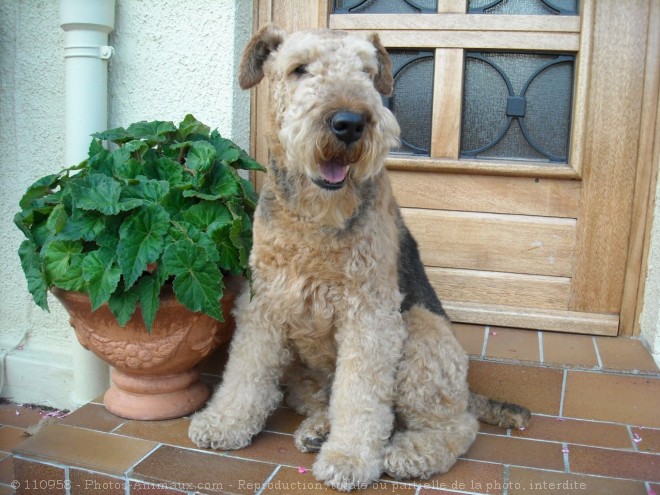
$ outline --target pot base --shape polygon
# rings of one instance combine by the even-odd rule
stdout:
[[[130,374],[112,367],[111,380],[111,386],[104,396],[104,404],[107,410],[116,415],[127,419],[144,420],[161,420],[177,418],[190,414],[201,407],[209,396],[209,389],[199,381],[199,372],[196,368],[179,373],[162,376],[151,376]]]

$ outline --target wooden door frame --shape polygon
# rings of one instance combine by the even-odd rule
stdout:
[[[630,156],[634,147],[636,174],[632,185],[634,189],[633,200],[630,211],[630,229],[623,285],[623,294],[607,294],[603,296],[613,309],[612,301],[619,301],[619,333],[623,335],[639,335],[639,317],[642,307],[647,265],[648,252],[658,167],[658,157],[660,146],[660,109],[659,105],[660,71],[660,5],[652,0],[645,0],[649,6],[648,34],[642,45],[645,55],[641,107],[638,126],[634,126],[639,136],[626,152]],[[254,29],[266,22],[274,22],[292,29],[303,29],[329,25],[332,0],[304,1],[304,8],[288,9],[296,15],[291,15],[281,22],[273,8],[273,0],[254,0]],[[266,113],[267,85],[261,84],[252,94],[251,117],[251,150],[261,162],[267,162],[268,156],[265,134],[268,119],[256,117]],[[584,55],[578,63],[577,71],[590,71],[592,35],[581,39],[580,53]],[[465,162],[459,164],[453,160],[445,159],[431,164],[432,170],[452,173],[466,170]],[[409,170],[420,169],[419,161],[415,164],[404,158],[389,159],[388,168]],[[512,173],[530,176],[538,176],[538,169],[520,170],[511,171],[494,165],[488,175],[508,175]],[[548,173],[556,178],[576,179],[584,172],[580,169],[559,168]],[[465,0],[454,0],[442,3],[447,13],[464,12]],[[581,18],[583,23],[596,24],[596,15],[587,8]],[[585,144],[581,129],[573,129],[580,144],[572,153],[581,153]],[[601,180],[599,187],[589,193],[593,196],[597,196],[605,193],[606,180]],[[533,316],[518,319],[521,326],[533,325]],[[584,92],[584,102],[592,88],[578,85],[575,91]],[[598,25],[605,30],[610,29],[600,23],[607,24],[606,16],[601,15]],[[604,313],[602,324],[611,328],[611,322]],[[581,310],[588,314],[589,303],[582,303]],[[584,325],[594,324],[593,318],[586,318]],[[587,162],[585,173],[594,173]],[[591,6],[593,0],[584,0],[584,5]],[[478,172],[485,173],[481,163]],[[423,169],[429,171],[428,164],[424,164]],[[607,171],[595,171],[606,176]],[[511,322],[511,314],[504,319]],[[551,319],[557,314],[544,316]],[[488,317],[492,318],[496,311],[490,313]],[[583,164],[579,158],[575,163]],[[450,93],[444,100],[449,101]]]

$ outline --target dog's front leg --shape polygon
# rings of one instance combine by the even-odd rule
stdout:
[[[335,378],[333,383],[329,407],[330,433],[328,440],[322,447],[314,467],[315,476],[334,488],[345,491],[365,487],[379,477],[382,471],[384,450],[392,431],[394,415],[392,410],[396,367],[400,359],[406,332],[400,313],[396,309],[386,313],[370,312],[363,307],[353,312],[354,318],[344,323],[337,331],[338,352]]]
[[[261,431],[268,416],[281,400],[282,394],[278,386],[284,369],[290,360],[283,330],[270,322],[266,316],[268,304],[256,298],[250,302],[248,294],[243,294],[237,303],[236,313],[236,332],[232,341],[228,362],[224,371],[223,380],[204,410],[194,415],[189,428],[189,436],[197,446],[225,450],[242,448],[248,445],[255,434]]]

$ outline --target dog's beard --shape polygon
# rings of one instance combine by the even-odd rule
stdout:
[[[295,193],[289,196],[288,203],[302,217],[321,224],[341,228],[349,218],[353,216],[361,204],[361,190],[364,184],[378,175],[384,170],[386,158],[390,149],[398,144],[399,127],[394,117],[389,110],[382,107],[360,140],[348,146],[338,140],[330,131],[321,116],[317,119],[305,120],[293,119],[290,125],[285,124],[280,129],[278,135],[286,163],[279,164],[286,172]]]

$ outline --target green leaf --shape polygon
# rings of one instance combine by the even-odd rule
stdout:
[[[19,202],[19,206],[23,209],[26,209],[30,207],[33,200],[40,198],[50,193],[58,184],[60,178],[60,174],[50,174],[38,180],[28,187],[28,189]]]
[[[143,205],[143,201],[135,199],[120,200],[121,192],[122,188],[120,183],[113,178],[100,174],[94,174],[85,178],[85,181],[75,183],[71,182],[71,188],[76,207],[86,210],[91,210],[98,211],[107,215],[114,215],[122,211],[127,211]]]
[[[152,146],[158,143],[162,143],[166,142],[170,133],[176,132],[176,128],[172,122],[158,121],[149,122],[143,121],[128,126],[127,133],[134,139],[142,139],[146,140],[148,145]]]
[[[69,266],[66,272],[58,278],[53,280],[53,284],[65,290],[74,291],[84,291],[86,284],[82,271],[82,264],[86,255],[75,253],[70,256]]]
[[[239,184],[241,188],[244,203],[252,212],[255,210],[258,200],[258,196],[254,188],[254,186],[251,181],[246,180],[241,177],[239,180]]]
[[[267,170],[254,160],[243,150],[232,141],[221,137],[217,130],[214,130],[211,134],[210,141],[216,149],[219,160],[223,160],[228,164],[235,168],[247,170],[253,170],[265,172]]]
[[[117,249],[119,256],[118,261],[125,279],[126,288],[130,288],[146,268],[148,264],[157,260],[164,248],[164,237],[169,228],[169,216],[163,208],[157,205],[149,205],[123,222],[119,230],[120,239]]]
[[[135,183],[125,187],[120,196],[122,201],[128,201],[129,199],[140,200],[144,202],[160,203],[167,194],[168,194],[170,186],[169,182],[149,179],[143,176],[138,176]]]
[[[108,301],[109,308],[114,315],[121,327],[125,326],[135,312],[139,296],[136,290],[133,288],[126,291],[122,284],[118,284],[118,286],[114,293],[111,295]]]
[[[247,153],[243,153],[241,157],[240,164],[237,168],[245,170],[251,170],[263,172],[267,172],[267,169],[250,157]],[[236,163],[233,165],[236,166]]]
[[[138,152],[138,155],[142,155],[149,147],[144,141],[140,140],[133,140],[125,143],[121,148],[131,153]]]
[[[215,264],[207,258],[205,251],[201,246],[196,246],[187,241],[183,240],[171,244],[166,250],[163,257],[163,262],[168,272],[174,275],[173,289],[179,301],[191,311],[197,312],[201,311],[223,322],[220,301],[222,294],[222,275]]]
[[[239,269],[248,265],[248,259],[251,247],[251,238],[244,235],[243,228],[243,224],[242,220],[235,220],[230,227],[229,236],[231,241],[238,251],[239,255]],[[237,275],[240,271],[237,274],[236,269],[232,272]]]
[[[197,198],[202,200],[211,201],[216,201],[222,198],[222,196],[217,194],[209,194],[203,193],[192,189],[190,190],[183,190],[183,197]]]
[[[210,260],[216,262],[219,260],[219,254],[216,245],[209,235],[190,224],[185,222],[173,222],[170,232],[171,237],[176,241],[181,240],[187,240],[192,244],[198,245],[204,248],[207,255]]]
[[[154,161],[150,162],[145,162],[144,167],[144,173],[149,179],[164,180],[169,182],[172,187],[177,186],[182,184],[182,167],[178,162],[166,157],[161,157]]]
[[[142,167],[139,161],[135,159],[131,158],[119,164],[115,163],[114,170],[114,176],[121,179],[134,179],[142,173]]]
[[[77,210],[75,218],[68,218],[63,228],[56,236],[56,240],[79,240],[92,241],[104,230],[106,225],[104,218],[97,213],[92,211]]]
[[[79,241],[63,241],[55,240],[47,244],[44,254],[44,265],[48,280],[54,281],[64,276],[68,270],[72,256],[82,252],[82,243]]]
[[[47,284],[41,268],[41,263],[39,255],[36,250],[34,242],[30,240],[24,240],[21,244],[18,251],[22,267],[28,283],[28,289],[32,296],[35,303],[44,310],[48,310],[47,293]]]
[[[226,271],[233,273],[240,273],[240,266],[241,256],[238,248],[234,244],[231,238],[231,229],[235,222],[231,222],[221,227],[213,228],[209,228],[209,234],[214,242],[216,243],[220,256],[219,263],[221,268]]]
[[[191,145],[186,158],[186,163],[187,167],[199,173],[205,173],[210,169],[214,162],[216,155],[216,150],[211,144],[205,141],[194,141]]]
[[[119,148],[118,148],[111,152],[112,157],[113,161],[113,171],[115,171],[131,158],[131,153],[126,147],[129,143]]]
[[[233,196],[238,196],[240,191],[238,181],[238,175],[234,170],[218,162],[211,171],[208,177],[206,186],[210,192],[223,198],[229,198]]]
[[[32,239],[33,235],[30,229],[34,223],[34,211],[29,209],[16,213],[13,220],[15,225],[19,228],[28,239]]]
[[[197,134],[207,137],[209,136],[210,128],[199,121],[191,114],[187,114],[179,125],[179,133],[178,137],[180,141],[186,140],[190,137]]]
[[[190,207],[182,214],[185,221],[200,229],[205,230],[212,224],[217,223],[218,228],[232,221],[232,215],[226,206],[219,202],[213,202],[203,201]]]
[[[46,225],[49,231],[55,234],[59,233],[63,228],[67,221],[68,217],[63,204],[58,204],[53,210],[49,216]]]
[[[163,274],[167,272],[159,266],[154,273],[142,277],[136,286],[136,291],[139,297],[141,311],[143,320],[148,331],[151,331],[152,326],[156,316],[159,306],[161,288],[166,278]]]
[[[113,142],[117,144],[122,144],[126,142],[131,140],[131,135],[127,130],[122,127],[111,129],[97,133],[91,135],[98,140],[105,140]]]
[[[87,168],[92,171],[111,177],[113,174],[113,170],[115,159],[111,153],[100,145],[100,141],[96,141],[99,143],[98,151],[94,155],[90,155],[87,161]]]
[[[88,253],[82,263],[82,269],[83,277],[87,283],[87,288],[93,311],[109,300],[110,296],[115,291],[121,277],[121,269],[116,265],[114,255],[109,251],[102,249]]]

